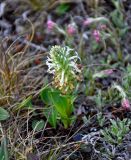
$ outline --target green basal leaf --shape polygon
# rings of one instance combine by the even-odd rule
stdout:
[[[60,92],[56,91],[52,91],[54,92],[50,92],[51,102],[52,100],[53,104],[60,115],[60,116],[64,118],[68,118],[68,115],[66,109],[68,105],[68,102],[66,97],[62,96],[61,96]]]
[[[75,96],[69,95],[64,95],[64,97],[65,97],[67,101],[66,112],[69,117],[72,113],[74,109],[74,108],[73,104],[76,98]]]
[[[50,95],[51,89],[52,88],[47,87],[49,88],[45,88],[41,91],[40,95],[41,99],[45,104],[50,105],[52,104]]]
[[[73,104],[76,97],[71,95],[62,95],[61,92],[56,89],[49,88],[45,88],[41,91],[40,95],[42,100],[45,104],[53,106],[54,107],[47,108],[44,112],[44,114],[48,120],[48,121],[52,127],[53,126],[54,128],[56,128],[57,120],[58,113],[60,117],[62,122],[63,123],[65,128],[66,128],[71,124],[72,120],[71,114],[72,114],[74,108]]]
[[[37,121],[39,120],[35,120],[32,122],[32,126],[33,130],[38,131],[42,130],[43,129],[45,124],[44,120],[41,120]]]
[[[72,116],[71,118],[71,116],[68,118],[61,118],[62,123],[64,124],[64,128],[68,128],[76,119],[76,116]]]
[[[75,97],[70,95],[61,95],[59,91],[52,91],[54,92],[50,92],[51,99],[53,103],[53,104],[58,112],[62,117],[68,118],[71,114],[73,111],[73,103],[75,99]]]
[[[0,121],[2,121],[8,119],[10,116],[8,112],[4,109],[1,107],[0,108]]]
[[[45,111],[43,112],[48,121],[52,127],[56,128],[57,122],[57,116],[58,114],[55,108],[53,107],[51,107],[43,110]]]

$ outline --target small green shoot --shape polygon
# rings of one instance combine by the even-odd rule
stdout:
[[[11,116],[9,114],[4,108],[0,107],[0,121],[2,121],[7,119]]]

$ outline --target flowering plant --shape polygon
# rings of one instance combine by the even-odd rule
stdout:
[[[116,84],[114,84],[113,88],[117,89],[119,92],[122,98],[121,103],[122,107],[127,110],[130,110],[131,108],[130,103],[125,92],[122,87]]]
[[[67,47],[53,46],[50,51],[49,56],[46,63],[48,67],[48,72],[52,74],[53,74],[53,80],[52,85],[53,87],[44,88],[41,92],[41,99],[48,105],[54,106],[53,107],[53,111],[49,118],[51,120],[53,116],[55,122],[57,122],[56,120],[58,116],[59,116],[65,128],[66,128],[71,125],[72,122],[74,118],[72,115],[74,108],[73,104],[76,97],[74,94],[74,91],[76,87],[77,83],[80,79],[80,75],[81,71],[78,66],[77,61],[80,60],[80,59],[77,53],[72,49],[66,46]],[[56,123],[54,123],[53,126],[56,127]],[[53,124],[51,123],[50,123],[51,125]],[[57,113],[55,114],[52,113]]]

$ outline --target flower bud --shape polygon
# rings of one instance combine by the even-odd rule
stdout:
[[[75,24],[69,24],[67,27],[67,33],[70,35],[68,36],[73,36],[76,32],[76,28]]]
[[[56,24],[56,23],[51,20],[48,20],[47,22],[47,26],[48,30],[53,30]]]
[[[95,37],[96,42],[100,42],[100,34],[99,30],[94,30],[93,33],[94,39]]]
[[[84,27],[85,26],[87,26],[91,24],[92,22],[92,18],[89,18],[87,19],[83,22]]]
[[[108,69],[101,71],[104,72],[102,73],[106,75],[110,75],[115,71],[113,69]]]
[[[124,100],[123,98],[121,104],[124,109],[129,110],[130,110],[130,103],[128,99],[124,98]]]

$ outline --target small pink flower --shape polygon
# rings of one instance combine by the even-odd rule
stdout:
[[[91,20],[90,19],[86,19],[83,23],[84,26],[87,26],[91,24]]]
[[[107,69],[102,71],[103,73],[104,74],[109,75],[113,73],[115,71],[112,69]]]
[[[100,27],[101,30],[104,30],[108,27],[104,24],[101,24]]]
[[[100,42],[100,34],[99,30],[94,30],[93,33],[94,39],[95,37],[96,42]]]
[[[121,103],[123,108],[129,110],[131,109],[130,106],[131,108],[129,100],[125,98],[124,98]]]
[[[76,32],[76,27],[74,25],[70,24],[67,26],[67,33],[71,36],[73,36]]]
[[[47,22],[47,26],[48,30],[53,30],[54,26],[55,28],[56,23],[51,20],[48,20]]]

